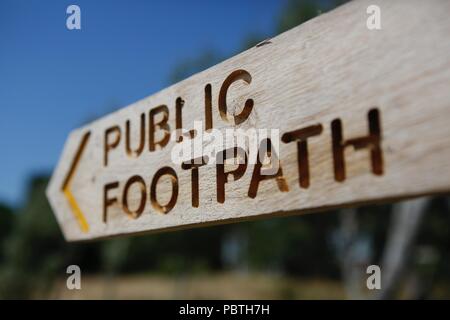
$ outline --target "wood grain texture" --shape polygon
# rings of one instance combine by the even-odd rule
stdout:
[[[47,191],[48,198],[67,240],[71,241],[206,225],[277,215],[284,215],[318,211],[330,208],[450,191],[450,18],[450,2],[443,0],[424,1],[420,0],[371,0],[351,2],[274,38],[264,46],[255,47],[166,89],[74,131],[70,134]],[[171,141],[162,150],[150,151],[147,138],[140,157],[129,157],[125,151],[125,121],[130,119],[133,148],[138,144],[140,114],[145,113],[147,121],[150,110],[164,103],[169,109],[169,126],[175,129],[175,102],[178,96],[184,99],[183,128],[191,129],[195,120],[204,120],[204,90],[206,84],[211,84],[213,126],[219,130],[234,126],[221,119],[218,109],[219,91],[226,77],[239,68],[248,71],[253,79],[249,85],[242,80],[231,85],[227,98],[230,115],[239,113],[247,99],[252,98],[255,104],[247,120],[235,127],[244,129],[253,128],[279,129],[281,134],[309,126],[322,124],[322,133],[309,139],[310,186],[300,189],[296,143],[280,143],[279,157],[289,192],[280,192],[274,180],[261,181],[256,198],[247,196],[254,167],[249,165],[242,179],[225,184],[225,203],[217,203],[216,165],[206,165],[199,169],[199,207],[193,207],[191,201],[191,171],[182,169],[171,162],[171,150],[176,143]],[[373,108],[379,109],[382,135],[383,175],[372,174],[369,149],[345,148],[346,180],[339,182],[335,180],[332,147],[331,121],[341,119],[344,140],[368,135],[367,112]],[[126,181],[133,175],[142,175],[147,185],[147,199],[144,211],[137,219],[131,219],[124,211],[120,201],[108,208],[107,222],[102,221],[104,185],[117,180],[119,188],[111,190],[111,195],[120,198]],[[164,165],[173,168],[178,176],[179,194],[174,208],[165,215],[155,211],[149,200],[149,187],[156,171]],[[90,227],[83,231],[71,205],[62,189],[83,137],[88,131],[90,136],[70,181],[70,191]],[[121,128],[122,137],[116,149],[109,151],[108,166],[104,166],[104,131],[116,124]],[[366,29],[367,7],[376,3],[381,9],[382,30]],[[140,192],[133,188],[128,197],[129,207],[139,207]],[[167,183],[161,183],[157,193],[163,203],[168,201]]]

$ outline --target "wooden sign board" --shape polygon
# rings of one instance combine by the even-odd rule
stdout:
[[[295,214],[360,204],[450,191],[450,18],[450,1],[408,1],[372,0],[351,2],[259,45],[190,78],[72,132],[46,192],[67,240],[71,241],[209,225],[262,217]],[[206,148],[205,136],[212,134],[226,136],[232,129],[270,131],[266,139],[256,139],[256,146],[270,146],[259,160],[250,162],[250,144],[234,149],[227,139],[223,150],[211,150],[208,159],[197,157],[195,162],[174,162],[174,149],[197,143]],[[366,25],[368,6],[374,4],[381,8],[381,30],[369,30]],[[173,135],[174,129],[184,130],[183,136]],[[226,161],[213,163],[220,154]]]

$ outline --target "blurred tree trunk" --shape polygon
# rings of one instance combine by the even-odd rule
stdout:
[[[344,209],[339,213],[341,222],[340,231],[343,242],[343,254],[341,258],[341,268],[343,276],[346,293],[350,299],[358,299],[362,297],[361,288],[361,271],[356,262],[356,258],[353,254],[353,249],[359,233],[359,228],[357,218],[357,210],[354,208]]]
[[[416,236],[418,232],[421,221],[426,211],[430,198],[420,198],[403,202],[394,205],[391,219],[390,228],[388,232],[388,236],[383,255],[381,266],[381,276],[382,284],[381,291],[376,296],[377,299],[390,299],[394,298],[396,292],[407,271],[407,263],[410,258]]]
[[[391,216],[391,220],[382,257],[381,266],[381,290],[375,294],[375,299],[393,299],[407,270],[407,264],[411,256],[412,250],[416,236],[430,198],[419,198],[417,199],[401,202],[393,205]],[[350,299],[360,299],[367,298],[363,290],[367,279],[366,269],[371,258],[370,245],[366,245],[367,241],[359,227],[357,213],[356,209],[344,209],[340,211],[340,228],[339,232],[341,240],[343,244],[340,254],[340,263],[345,287],[347,294]]]
[[[341,222],[339,231],[341,239],[341,253],[340,255],[341,267],[345,288],[347,295],[350,299],[363,299],[365,296],[363,291],[363,287],[366,267],[369,264],[372,254],[370,239],[361,230],[358,220],[358,213],[356,208],[349,208],[343,209],[339,213]]]

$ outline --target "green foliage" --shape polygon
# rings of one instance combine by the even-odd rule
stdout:
[[[13,209],[9,207],[5,204],[0,204],[0,265],[4,260],[4,249],[5,241],[9,235],[12,228],[15,222],[16,217],[13,213]]]
[[[168,274],[179,273],[177,272],[202,269],[218,269],[221,265],[221,259],[220,252],[222,236],[224,231],[224,227],[211,227],[209,228],[196,229],[134,237],[130,239],[127,255],[127,262],[123,270],[125,272],[136,272],[151,269]]]
[[[183,61],[175,66],[174,69],[169,77],[169,83],[175,83],[187,78],[194,74],[206,69],[220,62],[221,58],[215,51],[211,50],[206,50],[198,56]]]
[[[422,248],[427,248],[430,253],[425,258],[417,259],[421,269],[432,269],[434,277],[436,274],[442,280],[450,284],[450,237],[449,233],[450,219],[450,198],[448,197],[435,198],[432,204],[425,219],[426,219],[421,228],[417,241],[417,245]],[[450,294],[450,285],[448,288]]]
[[[32,178],[30,190],[26,205],[17,214],[16,222],[13,229],[4,244],[5,256],[6,263],[2,267],[0,275],[0,282],[2,283],[0,297],[23,298],[27,296],[34,284],[45,280],[46,276],[53,271],[61,258],[57,253],[59,253],[58,246],[62,243],[60,233],[54,219],[50,216],[51,212],[46,200],[44,193],[46,183],[46,179],[40,177]],[[39,276],[35,274],[39,271]]]
[[[89,253],[96,245],[92,244],[84,245],[70,245],[65,242],[45,196],[45,189],[49,179],[45,176],[32,177],[25,205],[15,215],[14,223],[11,227],[7,237],[3,242],[4,256],[4,261],[0,268],[0,298],[28,298],[33,294],[40,294],[40,289],[47,291],[51,288],[47,287],[52,284],[56,275],[65,275],[65,268],[70,264],[82,264],[86,271],[90,269]],[[93,255],[98,257],[98,251]]]
[[[348,1],[349,0],[331,0],[325,1],[303,0],[290,0],[285,8],[282,12],[277,22],[277,34],[288,30],[317,16],[330,10]]]
[[[330,277],[337,277],[339,273],[338,266],[328,243],[328,235],[336,228],[337,220],[336,214],[328,213],[329,214],[308,215],[296,216],[281,218],[276,218],[249,223],[248,227],[249,241],[249,247],[248,254],[250,266],[254,269],[264,271],[276,271],[290,274],[309,275],[318,275]]]

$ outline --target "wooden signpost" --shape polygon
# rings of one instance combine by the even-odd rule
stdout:
[[[450,21],[450,1],[408,1],[372,0],[351,2],[259,45],[192,77],[74,131],[70,134],[47,191],[47,195],[67,240],[71,241],[209,225],[256,218],[318,211],[331,208],[446,192],[450,190]],[[242,131],[271,132],[267,137],[234,147],[228,138],[223,149],[209,150],[208,156],[194,153],[180,162],[174,160],[175,149],[194,144],[205,148],[212,136],[232,134],[238,129]],[[373,3],[381,8],[381,30],[368,30],[366,8]],[[255,141],[259,157],[253,162],[250,158],[250,147]]]

